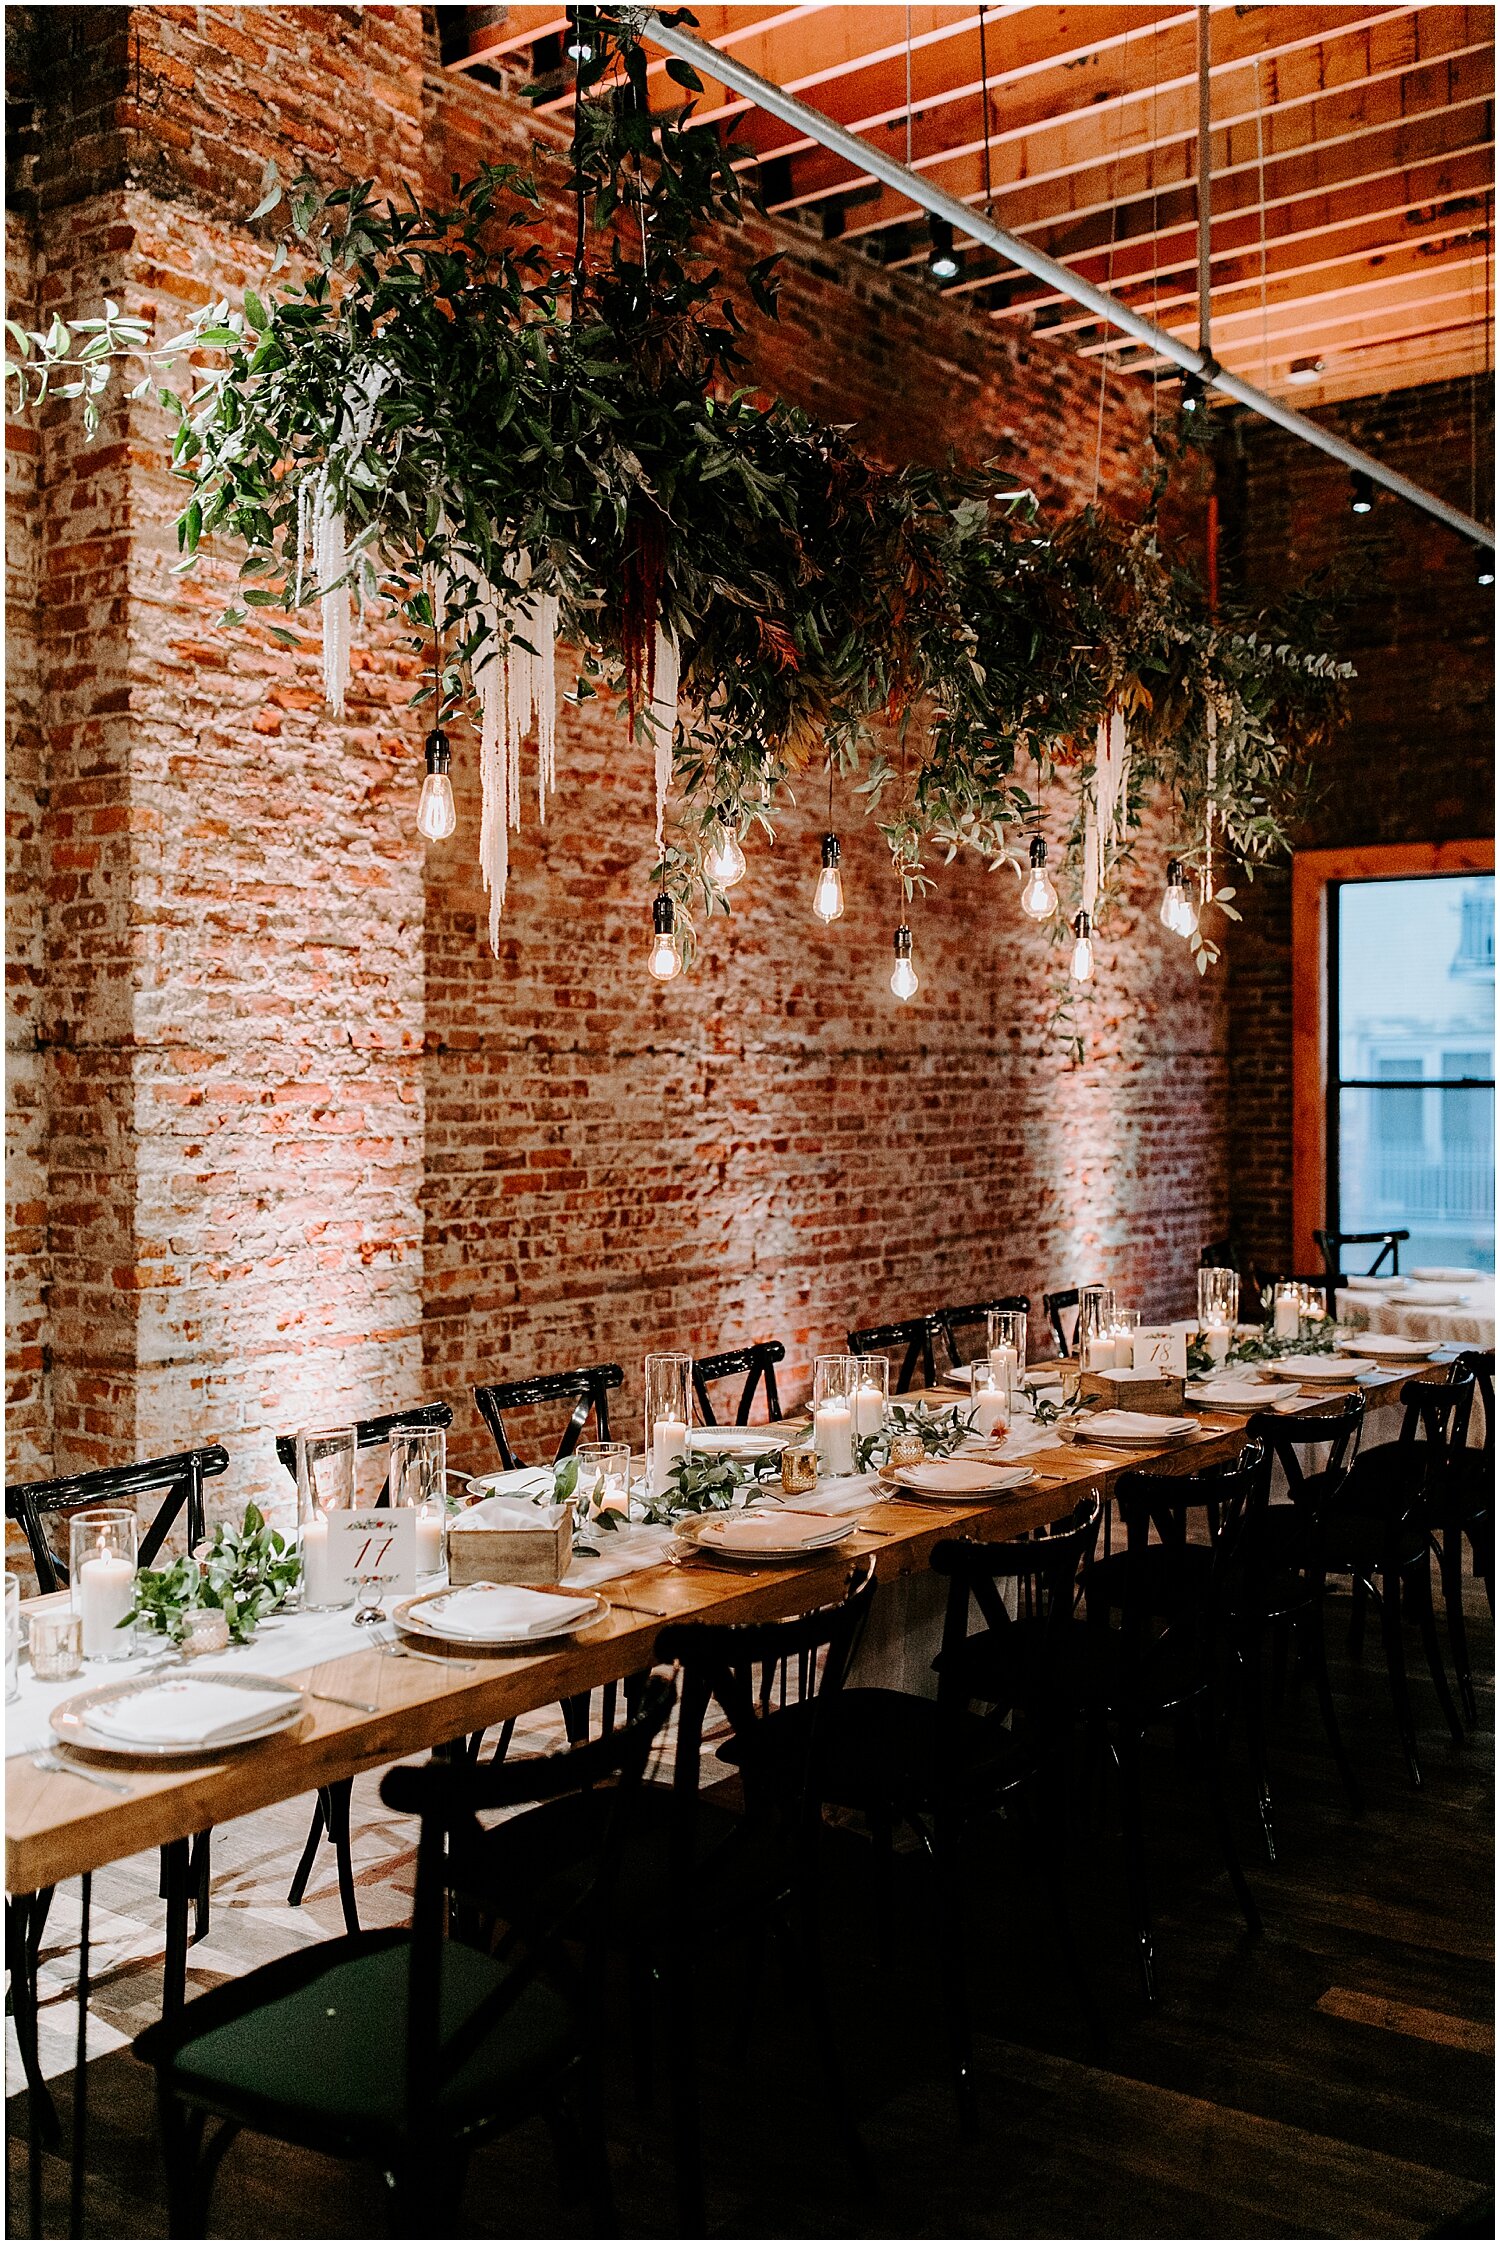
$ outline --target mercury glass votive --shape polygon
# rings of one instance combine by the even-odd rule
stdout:
[[[53,1607],[33,1614],[28,1622],[28,1643],[33,1674],[39,1681],[62,1681],[78,1675],[83,1664],[83,1640],[82,1617],[67,1607]]]
[[[893,1437],[890,1447],[890,1464],[895,1467],[908,1467],[921,1464],[926,1454],[925,1445],[919,1434],[899,1434]]]
[[[818,1459],[816,1445],[810,1442],[786,1446],[781,1453],[781,1475],[783,1491],[787,1494],[807,1493],[815,1487],[819,1476]]]
[[[187,1617],[187,1624],[181,1647],[185,1656],[224,1653],[227,1649],[230,1637],[228,1616],[219,1608],[205,1607],[192,1610]]]

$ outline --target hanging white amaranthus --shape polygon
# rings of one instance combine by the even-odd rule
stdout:
[[[654,743],[655,811],[655,836],[658,858],[663,854],[666,804],[672,776],[674,740],[679,708],[680,650],[674,634],[659,622],[655,628],[654,652],[650,696],[650,714]]]
[[[1082,882],[1082,907],[1093,918],[1100,891],[1105,885],[1125,806],[1128,747],[1124,715],[1117,709],[1099,723],[1096,739],[1094,784],[1091,796],[1086,790]]]
[[[306,481],[298,487],[297,504],[296,597],[300,604],[303,584],[303,558],[310,532],[314,578],[319,588],[325,701],[335,716],[343,716],[349,674],[352,621],[351,591],[347,579],[350,561],[344,515],[333,496],[330,476],[331,456],[322,465],[310,493]],[[340,447],[350,462],[358,462],[367,451],[378,403],[390,380],[388,369],[378,364],[366,368],[344,401],[349,430]]]
[[[499,589],[460,556],[457,567],[474,593],[471,611],[482,628],[482,647],[470,670],[479,711],[481,803],[480,866],[489,901],[489,941],[496,955],[509,871],[509,832],[521,826],[521,748],[534,720],[537,729],[539,814],[545,819],[546,798],[556,781],[556,644],[559,602],[554,594],[526,595],[522,589],[531,567],[523,555],[515,581]]]

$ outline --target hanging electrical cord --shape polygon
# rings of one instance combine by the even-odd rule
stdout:
[[[1262,346],[1262,388],[1269,388],[1269,367],[1270,361],[1267,289],[1268,285],[1267,266],[1266,207],[1263,122],[1263,97],[1259,56],[1254,59],[1256,111],[1257,178]]]
[[[994,215],[991,154],[991,120],[987,62],[986,31],[986,7],[981,5],[979,11],[979,44],[980,48],[985,204],[986,215],[992,219]]]
[[[1118,105],[1114,160],[1110,172],[1110,226],[1105,293],[1114,296],[1114,265],[1119,209],[1119,166],[1124,134],[1125,95],[1123,91]],[[1092,496],[1092,503],[1097,505],[1101,477],[1104,407],[1109,365],[1109,332],[1106,326],[1100,357],[1100,377],[1096,421],[1096,442]]]

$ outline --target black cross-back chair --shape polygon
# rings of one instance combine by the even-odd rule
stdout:
[[[981,1353],[987,1342],[989,1313],[1005,1311],[1030,1313],[1030,1297],[1025,1295],[1006,1295],[970,1304],[945,1306],[936,1313],[951,1367],[957,1368]],[[977,1327],[983,1337],[977,1346],[972,1342],[960,1339],[960,1334],[968,1327]]]
[[[771,1340],[693,1360],[693,1383],[701,1421],[706,1427],[719,1424],[708,1392],[709,1384],[741,1374],[746,1375],[733,1423],[742,1427],[748,1423],[758,1387],[764,1383],[767,1421],[778,1422],[782,1417],[774,1367],[785,1360],[785,1348],[782,1342]]]
[[[1390,1276],[1399,1276],[1399,1246],[1410,1239],[1408,1229],[1392,1229],[1359,1233],[1315,1228],[1313,1237],[1323,1259],[1325,1273],[1331,1287],[1344,1283],[1343,1249],[1350,1246],[1371,1247],[1377,1250],[1363,1275],[1372,1276],[1379,1274],[1388,1256],[1390,1260]]]
[[[670,1785],[646,1786],[620,1868],[617,1908],[599,1934],[629,1965],[637,2089],[648,2096],[652,2072],[653,1985],[660,1986],[668,2016],[672,2110],[682,2234],[704,2236],[696,2045],[703,1955],[733,1935],[750,1934],[753,1958],[743,2006],[747,2016],[764,1930],[791,1944],[795,1961],[788,1983],[808,2000],[834,2104],[844,2120],[838,2067],[817,1967],[815,1853],[820,1825],[813,1759],[818,1732],[841,1688],[874,1592],[873,1561],[861,1560],[846,1575],[829,1571],[823,1605],[789,1620],[741,1625],[675,1623],[657,1637],[656,1658],[680,1663],[680,1706]],[[587,1796],[541,1805],[489,1833],[478,1854],[455,1867],[455,1908],[525,1922],[536,1892],[567,1883],[569,1863],[588,1856],[599,1811]],[[722,1807],[722,1791],[702,1784],[705,1724],[715,1703],[733,1728],[721,1756],[740,1765],[744,1811]],[[787,1755],[777,1734],[772,1700],[793,1674],[801,1678],[799,1753]],[[858,2145],[849,2124],[845,2140],[854,2155]]]
[[[138,1564],[150,1567],[181,1518],[188,1553],[207,1537],[203,1483],[226,1472],[230,1459],[223,1445],[211,1444],[161,1458],[6,1486],[4,1515],[24,1533],[42,1596],[68,1586],[69,1560],[52,1545],[46,1525],[85,1507],[116,1503],[137,1512],[140,1498],[162,1493],[138,1546]],[[6,1945],[19,2050],[28,2087],[49,2134],[56,2119],[40,2069],[36,2042],[37,1976],[40,1947],[54,1890],[49,1887],[29,1896],[6,1898]],[[180,2000],[185,1980],[189,1906],[194,1903],[194,1940],[207,1933],[209,1909],[209,1835],[204,1833],[162,1847],[160,1891],[167,1904],[163,1989],[164,2006]]]
[[[1119,1766],[1128,1896],[1135,1922],[1138,1960],[1147,2003],[1157,2000],[1156,1968],[1144,1846],[1141,1754],[1147,1728],[1165,1720],[1173,1721],[1205,1791],[1230,1883],[1252,1936],[1261,1932],[1259,1913],[1239,1860],[1222,1787],[1222,1714],[1233,1651],[1233,1614],[1245,1581],[1248,1536],[1269,1498],[1272,1462],[1265,1444],[1247,1442],[1236,1461],[1190,1474],[1123,1473],[1114,1490],[1125,1529],[1125,1549],[1084,1572],[1091,1689],[1108,1709]],[[1201,1526],[1206,1544],[1189,1533]]]
[[[624,1724],[603,1738],[565,1752],[477,1768],[462,1757],[392,1768],[381,1782],[385,1805],[421,1819],[411,1926],[343,1936],[266,1965],[207,1994],[137,2039],[135,2053],[155,2069],[174,2237],[204,2237],[215,2172],[229,2143],[243,2128],[328,2156],[370,2161],[387,2181],[392,2236],[461,2236],[460,2202],[470,2150],[541,2111],[553,2122],[564,2192],[580,2181],[600,2234],[613,2234],[613,2204],[600,2110],[595,1954],[612,1913],[612,1891],[649,1754],[670,1716],[675,1689],[667,1678],[649,1678]],[[488,1845],[478,1815],[582,1798],[591,1806],[587,1849],[567,1877],[535,1889],[495,1955],[453,1937],[447,1922],[447,1887]]]
[[[478,1385],[473,1388],[474,1401],[495,1442],[504,1469],[515,1470],[526,1462],[515,1451],[505,1425],[504,1413],[551,1402],[570,1401],[574,1405],[557,1444],[553,1462],[561,1462],[573,1454],[592,1415],[596,1421],[598,1440],[609,1441],[608,1395],[623,1384],[624,1370],[619,1364],[603,1364],[507,1382]]]
[[[1466,1350],[1457,1361],[1459,1367],[1473,1372],[1484,1419],[1484,1439],[1478,1451],[1468,1446],[1467,1432],[1463,1453],[1452,1459],[1429,1504],[1429,1529],[1437,1541],[1450,1647],[1463,1705],[1471,1726],[1478,1719],[1463,1610],[1463,1541],[1469,1538],[1475,1574],[1482,1580],[1493,1616],[1495,1453],[1494,1396],[1495,1350]]]
[[[334,1848],[341,1907],[347,1929],[352,1935],[360,1930],[351,1850],[350,1815],[353,1779],[341,1779],[318,1789],[307,1840],[288,1893],[288,1907],[298,1908],[302,1904],[321,1840],[326,1834]],[[389,1443],[396,1430],[452,1428],[452,1407],[440,1402],[384,1414],[355,1422],[357,1450],[363,1452]],[[282,1434],[275,1439],[278,1461],[296,1481],[296,1436]],[[374,1503],[382,1508],[389,1503],[389,1468]]]
[[[1232,1626],[1246,1694],[1246,1725],[1256,1776],[1260,1815],[1269,1861],[1276,1862],[1274,1817],[1266,1747],[1260,1654],[1267,1630],[1273,1633],[1276,1661],[1275,1699],[1279,1702],[1290,1636],[1295,1633],[1298,1659],[1313,1681],[1326,1736],[1351,1808],[1361,1811],[1364,1800],[1339,1727],[1326,1665],[1325,1628],[1325,1519],[1342,1495],[1359,1446],[1365,1415],[1365,1397],[1356,1391],[1317,1413],[1286,1417],[1265,1411],[1254,1414],[1245,1429],[1249,1440],[1263,1443],[1286,1476],[1288,1503],[1271,1503],[1252,1517],[1245,1581],[1232,1613]],[[1304,1462],[1308,1453],[1326,1445],[1327,1456],[1310,1471]]]
[[[1398,1439],[1361,1450],[1338,1498],[1325,1515],[1325,1563],[1328,1571],[1349,1575],[1352,1589],[1351,1651],[1361,1651],[1366,1604],[1372,1596],[1378,1603],[1393,1706],[1411,1786],[1420,1787],[1421,1777],[1401,1626],[1403,1608],[1416,1622],[1434,1691],[1454,1742],[1463,1743],[1463,1726],[1448,1684],[1437,1635],[1431,1588],[1431,1520],[1440,1516],[1448,1477],[1463,1472],[1475,1373],[1457,1361],[1442,1384],[1410,1380],[1402,1388],[1403,1421]]]
[[[850,1354],[901,1356],[891,1392],[903,1395],[911,1390],[920,1368],[923,1387],[932,1388],[936,1383],[935,1343],[941,1334],[937,1312],[848,1331],[847,1341]]]
[[[1057,1343],[1059,1355],[1066,1358],[1072,1355],[1077,1329],[1077,1315],[1080,1304],[1080,1286],[1074,1286],[1043,1293],[1043,1305]],[[1070,1311],[1074,1314],[1071,1334],[1064,1323],[1065,1315]]]

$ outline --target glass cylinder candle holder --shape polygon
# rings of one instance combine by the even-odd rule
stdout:
[[[410,1508],[416,1513],[416,1572],[419,1577],[437,1574],[445,1565],[446,1505],[446,1430],[441,1427],[396,1427],[390,1436],[388,1489],[390,1505]]]
[[[1240,1284],[1238,1272],[1218,1267],[1200,1268],[1197,1274],[1197,1306],[1198,1324],[1203,1331],[1218,1325],[1232,1329],[1238,1321]]]
[[[72,1678],[80,1672],[83,1660],[82,1617],[68,1606],[53,1606],[34,1612],[28,1623],[28,1645],[33,1675],[40,1681],[60,1681]]]
[[[1108,1286],[1099,1285],[1080,1288],[1076,1351],[1081,1369],[1095,1371],[1114,1368],[1116,1357],[1113,1335],[1116,1301],[1114,1290]]]
[[[1112,1330],[1115,1352],[1115,1366],[1116,1370],[1133,1368],[1135,1359],[1135,1338],[1140,1329],[1142,1320],[1140,1311],[1116,1307]]]
[[[109,1662],[130,1658],[134,1651],[134,1626],[123,1626],[134,1605],[137,1561],[138,1525],[134,1511],[125,1507],[99,1507],[72,1514],[70,1521],[70,1582],[72,1606],[81,1619],[84,1658]]]
[[[854,1411],[860,1360],[852,1355],[827,1355],[814,1359],[813,1430],[821,1473],[831,1476],[844,1476],[855,1472]]]
[[[890,1372],[889,1359],[883,1355],[862,1355],[855,1358],[856,1371],[851,1403],[853,1436],[857,1440],[871,1437],[883,1431],[888,1409]]]
[[[1013,1383],[1017,1376],[1012,1345],[1005,1344],[988,1355],[982,1370],[976,1368],[971,1414],[975,1433],[984,1438],[1002,1438],[1009,1430]]]
[[[578,1463],[577,1494],[590,1511],[608,1511],[628,1519],[630,1502],[630,1452],[628,1443],[593,1441],[579,1444],[574,1453]]]
[[[996,1384],[996,1364],[1008,1362],[1009,1375],[1006,1384],[1007,1395],[1026,1370],[1028,1343],[1028,1313],[1023,1309],[996,1309],[987,1312],[987,1358],[991,1385]]]
[[[651,1495],[658,1496],[666,1491],[672,1467],[687,1454],[692,1418],[692,1356],[678,1352],[666,1352],[645,1358],[645,1446]]]
[[[1273,1295],[1272,1320],[1272,1336],[1279,1340],[1297,1340],[1301,1334],[1303,1311],[1303,1289],[1295,1281],[1276,1284]]]
[[[5,1575],[5,1694],[7,1702],[18,1698],[21,1640],[21,1589],[19,1577],[8,1570]]]
[[[353,1426],[300,1431],[296,1440],[296,1462],[303,1607],[314,1612],[339,1609],[353,1602],[354,1592],[331,1561],[330,1525],[335,1515],[353,1509],[356,1496],[357,1431]]]

